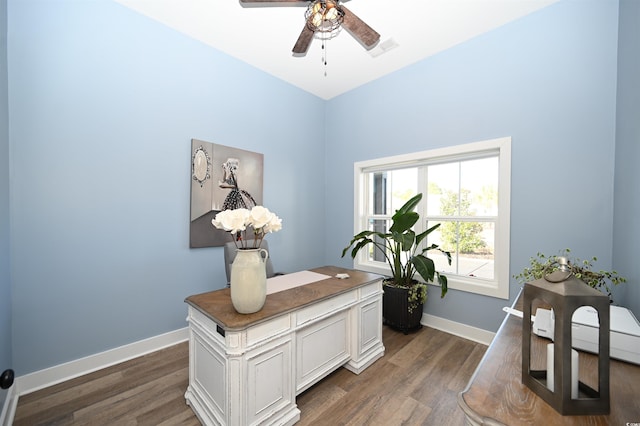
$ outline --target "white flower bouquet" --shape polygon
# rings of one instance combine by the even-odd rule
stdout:
[[[261,243],[267,233],[277,232],[282,229],[282,219],[272,212],[262,206],[254,206],[251,210],[244,208],[229,210],[224,210],[218,213],[212,221],[212,223],[217,229],[221,229],[228,232],[232,235],[234,241],[238,249],[256,248],[260,248]],[[252,230],[254,235],[252,247],[248,247],[247,232]]]

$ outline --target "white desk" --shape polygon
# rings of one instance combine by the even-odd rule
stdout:
[[[190,360],[189,386],[185,398],[203,424],[244,426],[261,424],[293,425],[301,417],[294,397],[342,365],[357,375],[385,353],[382,338],[382,279],[379,275],[333,267],[320,267],[311,271],[331,277],[295,287],[269,294],[262,310],[254,314],[244,315],[236,313],[231,304],[229,288],[193,296],[185,299],[189,306]],[[350,278],[341,280],[333,277],[339,273],[348,273]],[[301,279],[308,280],[309,274],[300,274]]]

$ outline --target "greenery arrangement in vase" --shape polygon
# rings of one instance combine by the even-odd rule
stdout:
[[[569,266],[574,276],[593,288],[597,289],[604,292],[611,298],[611,287],[626,282],[626,278],[620,276],[617,271],[593,270],[593,263],[598,260],[595,256],[588,260],[583,260],[579,258],[573,258],[570,256],[571,250],[567,248],[561,251],[558,256],[548,256],[542,253],[538,252],[535,257],[530,257],[530,266],[525,268],[519,273],[513,276],[519,283],[523,285],[527,282],[543,278],[547,274],[555,271],[559,268],[556,257],[564,257],[568,259]]]
[[[451,264],[451,254],[434,244],[424,247],[423,243],[429,234],[438,228],[440,224],[431,227],[420,234],[416,234],[412,227],[419,221],[419,214],[414,210],[423,197],[421,193],[413,197],[394,213],[391,226],[387,232],[382,232],[367,230],[361,232],[353,237],[348,246],[343,249],[342,256],[343,258],[351,247],[351,254],[352,259],[364,248],[370,245],[383,254],[389,266],[391,276],[384,281],[385,286],[389,286],[407,289],[408,309],[410,313],[423,305],[427,297],[427,287],[425,283],[437,281],[441,287],[441,297],[445,296],[448,290],[448,285],[447,277],[436,270],[434,262],[428,255],[429,250],[439,251],[445,255],[449,264]],[[416,273],[425,281],[423,282],[416,280]]]

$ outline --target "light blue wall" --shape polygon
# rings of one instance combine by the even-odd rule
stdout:
[[[506,136],[512,136],[511,252],[511,275],[520,271],[539,250],[553,255],[567,246],[580,258],[598,256],[601,268],[611,267],[615,130],[616,56],[618,5],[614,1],[586,0],[561,2],[327,102],[332,122],[332,138],[327,139],[327,150],[331,163],[327,162],[327,223],[331,223],[327,236],[327,262],[350,266],[350,259],[340,259],[341,250],[353,234],[353,162]],[[501,308],[511,302],[451,290],[443,301],[432,290],[425,311],[440,317],[495,331],[504,316]],[[513,279],[509,288],[512,301],[517,295],[520,287]]]
[[[20,375],[186,326],[184,297],[223,286],[224,278],[221,248],[188,249],[190,138],[195,138],[265,153],[265,204],[283,218],[284,230],[269,237],[277,270],[289,271],[325,264],[351,265],[339,255],[353,233],[353,162],[504,136],[513,137],[511,268],[516,274],[538,250],[551,253],[568,246],[580,257],[598,256],[602,268],[612,267],[618,2],[596,0],[564,1],[330,101],[325,102],[107,0],[8,0],[9,142],[12,172],[10,195],[0,184],[0,208],[10,208],[12,288],[0,285],[0,292],[13,292],[13,360]],[[443,301],[433,296],[426,305],[429,313],[494,331],[503,316],[500,309],[509,302],[453,291]],[[310,131],[324,115],[332,130],[329,137]],[[637,177],[627,161],[616,177],[618,182]],[[618,141],[618,160],[636,146]],[[511,298],[515,297],[520,286],[511,280]],[[0,216],[0,232],[9,226]],[[621,195],[633,199],[630,188]],[[625,114],[638,113],[637,104]],[[615,220],[621,219],[618,202]]]
[[[325,240],[321,231],[309,236],[310,229],[324,230],[324,136],[310,131],[324,115],[323,101],[111,1],[9,0],[9,75],[10,141],[13,175],[11,194],[13,289],[13,357],[16,373],[20,375],[187,326],[185,297],[225,286],[222,248],[189,249],[190,138],[194,138],[264,153],[264,204],[283,218],[283,230],[268,237],[276,268],[285,271],[318,266]]]
[[[616,148],[615,199],[613,262],[615,268],[628,278],[628,284],[624,287],[626,291],[624,301],[640,319],[640,266],[638,260],[640,249],[640,194],[638,190],[638,182],[640,182],[640,169],[638,165],[640,157],[640,3],[636,0],[621,0],[619,17],[618,70]]]
[[[11,310],[10,252],[10,230],[9,207],[10,200],[9,181],[9,151],[8,128],[7,79],[7,7],[6,0],[0,0],[0,373],[7,369],[12,368]],[[0,410],[1,412],[6,395],[6,391],[0,390]]]

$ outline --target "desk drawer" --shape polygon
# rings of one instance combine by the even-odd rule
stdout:
[[[382,280],[380,280],[362,287],[360,289],[360,299],[364,299],[368,297],[374,296],[381,293],[382,291]]]
[[[351,291],[331,298],[300,310],[297,314],[296,325],[302,325],[311,321],[325,317],[339,311],[347,309],[358,301],[357,290],[351,290]]]

